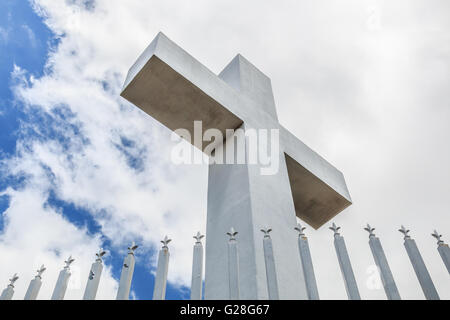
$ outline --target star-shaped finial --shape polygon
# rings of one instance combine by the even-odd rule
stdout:
[[[236,240],[235,236],[239,233],[236,231],[235,230],[232,226],[229,232],[227,232],[227,235],[231,238],[228,240],[233,241],[231,240]]]
[[[376,229],[374,228],[373,228],[368,224],[366,225],[368,226],[363,229],[366,230],[368,233],[369,231],[369,238],[374,237],[375,237],[375,234],[372,232]]]
[[[65,266],[64,268],[66,269],[69,269],[71,264],[76,260],[70,255],[68,259],[65,262],[64,260]]]
[[[169,242],[173,241],[167,237],[167,234],[165,237],[161,242],[163,245],[162,249],[163,248],[168,248],[168,246],[167,246]]]
[[[205,236],[203,235],[199,232],[197,232],[197,234],[192,237],[195,239],[197,244],[201,244],[201,239]]]
[[[438,242],[436,243],[439,245],[441,245],[445,243],[443,242],[445,241],[441,240],[442,235],[440,235],[435,229],[434,231],[431,235],[435,238],[436,238]]]
[[[401,227],[398,231],[404,234],[404,239],[410,239],[410,235],[408,233],[411,231],[408,229],[406,229],[402,224]]]
[[[45,265],[41,265],[40,269],[37,270],[37,277],[42,278],[42,276],[43,272],[47,269],[43,266]]]
[[[337,227],[335,223],[333,222],[331,227],[328,228],[334,232],[334,235],[338,235],[341,234],[337,231],[339,231],[341,227]]]
[[[294,229],[299,232],[299,237],[304,236],[305,236],[304,232],[303,231],[307,228],[303,226],[299,223],[298,223],[296,227]]]
[[[9,286],[14,287],[14,283],[20,278],[16,275],[18,274],[16,273],[11,277],[13,278],[9,279],[10,283]]]
[[[264,227],[266,228],[262,228],[261,231],[262,232],[264,233],[264,238],[270,238],[270,232],[273,230],[269,227]]]
[[[134,241],[133,241],[130,247],[128,247],[128,254],[133,254],[134,256],[134,251],[138,248],[138,244],[137,246]]]
[[[102,262],[102,257],[106,254],[106,250],[105,252],[101,247],[97,253],[96,252],[97,259],[96,257],[96,261]]]

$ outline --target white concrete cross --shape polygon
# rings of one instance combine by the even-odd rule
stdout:
[[[275,156],[279,163],[279,170],[273,175],[261,175],[262,164],[209,164],[208,203],[206,245],[205,299],[225,299],[229,297],[227,265],[227,249],[226,232],[233,226],[240,230],[239,251],[240,299],[263,299],[268,297],[264,268],[264,255],[259,233],[262,227],[269,225],[274,229],[271,234],[275,256],[280,299],[298,299],[307,298],[300,260],[291,258],[298,255],[297,238],[295,232],[296,216],[317,229],[352,203],[343,174],[281,126],[278,121],[270,79],[239,54],[217,76],[160,32],[129,70],[121,95],[171,130],[185,129],[194,137],[194,121],[202,121],[202,134],[212,128],[220,130],[226,139],[214,142],[214,150],[224,149],[235,139],[226,134],[227,129],[241,129],[245,132],[257,129],[276,130],[279,134],[279,151]],[[194,145],[210,156],[212,151],[202,144]],[[248,137],[243,137],[247,157],[250,157]]]

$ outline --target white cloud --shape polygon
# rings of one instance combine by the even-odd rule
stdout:
[[[139,238],[144,242],[140,249],[159,248],[159,242],[166,233],[173,238],[170,278],[176,285],[187,285],[190,273],[189,261],[193,242],[192,235],[198,230],[204,231],[205,204],[194,200],[203,194],[206,187],[196,180],[200,177],[206,178],[205,166],[188,171],[180,166],[173,166],[168,162],[170,154],[170,132],[154,121],[149,125],[149,118],[133,107],[120,105],[118,95],[126,63],[121,68],[113,63],[113,58],[101,44],[93,42],[92,36],[111,40],[105,29],[99,30],[99,34],[89,36],[89,31],[76,22],[64,28],[65,35],[58,49],[48,60],[53,72],[39,79],[27,79],[26,72],[17,66],[13,74],[16,84],[15,95],[26,104],[25,108],[38,105],[54,116],[55,106],[66,105],[76,114],[75,118],[66,122],[81,125],[81,134],[90,141],[86,147],[81,137],[71,131],[67,123],[59,123],[53,126],[70,142],[70,150],[65,150],[57,141],[21,141],[18,146],[19,156],[6,162],[10,174],[23,172],[29,176],[26,189],[33,187],[39,190],[46,190],[56,184],[56,193],[62,199],[90,210],[101,225],[103,233],[111,239],[116,248],[126,248],[128,242]],[[126,157],[116,147],[122,135],[136,142],[136,149],[143,149],[143,170],[137,171],[128,166]],[[44,9],[49,18],[70,12],[72,20],[83,19],[87,25],[96,21],[97,17],[83,11],[64,6],[54,13],[51,7]],[[38,125],[24,124],[24,129],[43,130]],[[51,177],[41,169],[43,164],[53,172]],[[107,92],[101,84],[105,80],[110,88]],[[110,62],[103,64],[103,54],[107,55]],[[151,267],[155,260],[139,262],[146,263]],[[173,201],[174,194],[178,194],[179,203]],[[7,225],[5,229],[10,230],[14,226]],[[60,23],[67,23],[65,18]],[[86,34],[77,35],[78,31]]]
[[[81,134],[89,140],[88,146],[64,126],[60,131],[72,142],[68,152],[55,142],[20,142],[24,147],[18,157],[8,162],[8,168],[14,172],[22,171],[31,176],[25,191],[9,191],[18,202],[33,197],[26,212],[38,211],[74,237],[61,240],[59,230],[48,233],[48,239],[74,255],[89,251],[83,271],[88,272],[88,262],[99,243],[61,218],[57,213],[41,209],[51,180],[40,168],[43,163],[52,170],[58,196],[64,200],[89,209],[116,246],[122,248],[135,237],[141,237],[144,245],[159,247],[159,241],[166,233],[173,238],[169,279],[175,284],[189,284],[193,233],[205,227],[207,166],[175,166],[170,163],[170,132],[155,121],[118,97],[125,74],[136,58],[158,32],[162,31],[212,70],[218,73],[239,51],[272,78],[281,123],[343,171],[355,204],[335,220],[342,226],[363,298],[384,299],[383,290],[370,290],[364,286],[368,277],[365,270],[373,264],[363,227],[367,221],[377,227],[403,298],[423,298],[396,229],[402,223],[411,227],[442,298],[450,297],[448,277],[429,234],[436,225],[444,231],[450,229],[447,211],[450,205],[446,192],[450,189],[448,138],[449,98],[446,90],[449,86],[449,22],[445,15],[447,2],[407,1],[388,2],[347,0],[344,4],[331,1],[246,2],[228,1],[172,1],[158,2],[97,0],[94,11],[59,1],[35,0],[34,5],[54,32],[64,36],[56,51],[51,53],[48,64],[51,69],[42,78],[19,82],[15,95],[29,105],[38,105],[51,114],[56,105],[67,105],[76,115],[71,121],[81,126]],[[308,230],[321,298],[345,298],[345,292],[333,249],[331,232],[324,227],[318,231]],[[137,143],[133,150],[143,150],[143,169],[135,170],[127,165],[127,158],[114,146],[123,135]],[[17,242],[20,237],[20,222],[28,215],[11,205],[7,215],[15,224],[6,225],[5,235],[14,234]],[[19,247],[10,241],[0,252],[16,252]],[[0,265],[0,274],[5,276],[16,271]],[[24,261],[24,269],[36,268],[15,255],[11,261]],[[63,258],[53,259],[55,270],[59,268]],[[42,245],[35,252],[45,252]],[[104,291],[111,293],[112,285]],[[101,84],[107,82],[107,91]]]

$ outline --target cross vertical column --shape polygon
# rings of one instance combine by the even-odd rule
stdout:
[[[191,283],[191,289],[190,300],[202,300],[202,291],[203,259],[203,248],[201,240],[204,236],[198,232],[194,239],[196,239],[193,250],[192,278]]]
[[[134,251],[139,247],[133,242],[129,248],[128,246],[128,251],[127,255],[124,260],[120,279],[119,284],[118,292],[117,293],[116,300],[128,300],[130,292],[133,275],[134,271],[135,261]]]
[[[345,243],[344,239],[338,232],[340,228],[333,223],[331,229],[334,233],[334,243],[340,267],[344,280],[346,290],[349,300],[361,300],[357,284],[351,264],[347,249]]]
[[[404,245],[410,260],[420,284],[425,296],[426,300],[438,300],[440,299],[430,275],[418,248],[414,240],[408,234],[410,230],[408,230],[402,225],[399,231],[404,234]]]
[[[371,249],[375,262],[379,270],[384,289],[388,299],[391,300],[401,300],[400,295],[395,282],[391,271],[386,257],[379,238],[375,236],[373,232],[376,228],[372,228],[368,223],[367,227],[363,229],[369,232],[369,245]]]
[[[298,239],[298,243],[300,256],[302,264],[305,281],[309,300],[319,300],[319,295],[313,266],[312,261],[308,240],[304,233],[305,228],[299,224],[294,229],[299,232]]]
[[[165,298],[168,271],[170,252],[169,254],[168,244],[171,240],[166,235],[163,241],[162,239],[163,246],[160,251],[159,254],[157,269],[156,273],[154,289],[153,296],[153,300],[164,300]]]
[[[261,226],[269,225],[277,232],[271,236],[274,252],[283,252],[275,262],[279,299],[308,299],[301,261],[289,258],[298,254],[298,247],[292,227],[296,222],[296,211],[294,205],[284,150],[284,144],[280,137],[282,133],[278,124],[270,79],[242,56],[238,55],[229,63],[219,75],[221,79],[238,92],[243,102],[239,109],[248,115],[240,126],[235,127],[236,135],[226,138],[224,142],[215,149],[217,153],[227,155],[233,144],[244,146],[246,163],[240,164],[236,156],[234,163],[228,164],[211,163],[209,166],[208,183],[205,286],[205,299],[227,299],[227,288],[222,284],[230,282],[226,273],[221,273],[219,268],[227,262],[221,254],[225,249],[225,242],[218,236],[233,226],[239,226],[239,268],[240,284],[239,293],[241,299],[268,299],[268,285],[265,271],[264,248],[259,236]],[[259,156],[260,161],[264,149],[270,157],[270,162],[278,165],[272,172],[264,174],[267,165],[259,161],[251,163],[250,159]],[[253,110],[248,106],[258,100],[257,109]],[[253,149],[257,143],[258,150]]]

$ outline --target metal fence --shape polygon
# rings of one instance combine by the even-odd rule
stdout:
[[[409,230],[402,226],[399,230],[403,235],[404,246],[426,299],[431,300],[438,300],[439,296],[423,259],[414,240],[409,234]],[[401,297],[379,238],[374,233],[375,229],[368,225],[364,228],[369,234],[369,245],[383,285],[388,300],[399,300]],[[343,236],[339,232],[340,228],[333,223],[330,228],[334,234],[334,246],[349,300],[360,300],[361,298]],[[313,300],[319,300],[319,292],[317,286],[307,237],[303,234],[305,228],[299,224],[295,228],[298,233],[299,258],[302,265],[308,299]],[[228,239],[228,275],[229,299],[235,300],[239,299],[239,270],[238,231],[233,228],[227,233]],[[261,230],[268,294],[269,299],[275,300],[279,298],[275,258],[273,252],[272,240],[270,236],[272,229],[268,227]],[[204,254],[203,245],[201,241],[204,236],[198,232],[194,237],[192,275],[190,300],[202,300],[203,276],[203,258]],[[170,252],[168,244],[172,241],[167,236],[161,241],[162,247],[159,252],[153,295],[154,300],[165,300]],[[135,263],[134,251],[139,247],[134,242],[128,249],[122,268],[116,300],[128,300],[129,298]],[[85,300],[91,300],[95,299],[101,277],[103,266],[102,258],[106,252],[100,249],[90,270],[83,298]],[[65,262],[65,266],[60,272],[51,299],[60,300],[64,299],[69,279],[71,275],[70,266],[75,260],[70,256]],[[28,287],[24,299],[33,300],[37,298],[42,284],[42,275],[46,269],[43,264]],[[441,239],[442,235],[435,231],[431,234],[437,241],[437,250],[450,274],[450,247]],[[1,295],[0,300],[11,300],[14,294],[14,286],[19,277],[15,273]]]

